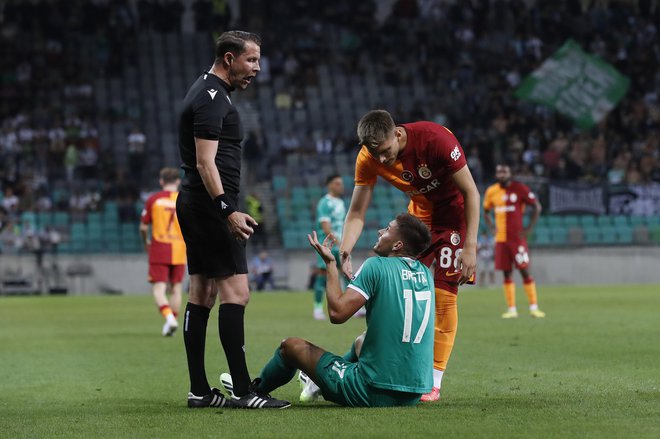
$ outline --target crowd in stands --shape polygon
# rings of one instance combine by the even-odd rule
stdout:
[[[137,121],[135,130],[126,133],[132,167],[120,170],[98,132],[98,120],[116,115],[99,113],[95,107],[93,77],[115,75],[122,64],[134,62],[134,40],[140,32],[182,32],[184,9],[198,32],[218,33],[229,24],[255,31],[263,36],[262,71],[255,86],[281,77],[294,89],[292,106],[301,98],[295,92],[319,83],[318,68],[323,65],[337,66],[352,74],[374,70],[388,85],[422,82],[433,92],[415,103],[413,112],[390,107],[396,121],[432,120],[450,127],[464,146],[475,179],[481,184],[491,180],[495,162],[508,160],[519,175],[540,179],[618,184],[643,184],[660,181],[660,68],[660,46],[657,25],[660,21],[660,6],[653,0],[623,1],[562,0],[550,2],[515,0],[468,1],[406,0],[391,1],[391,10],[382,6],[388,2],[338,0],[330,2],[303,0],[281,3],[264,0],[241,0],[241,15],[230,9],[239,2],[166,0],[70,1],[64,9],[58,2],[40,0],[27,2],[9,1],[0,5],[0,167],[1,229],[26,211],[69,210],[73,213],[98,209],[107,199],[119,203],[122,220],[136,221],[135,202],[139,200],[142,166],[146,141]],[[521,80],[570,38],[576,40],[584,49],[602,58],[631,79],[630,89],[619,105],[591,130],[582,131],[555,111],[519,100],[512,95]],[[281,145],[263,145],[266,136],[252,134],[249,144],[252,162],[261,163],[258,179],[268,179],[268,169],[259,158],[265,149],[327,154],[356,151],[356,139],[341,133],[336,137],[331,127],[298,126],[295,130],[280,133]],[[279,130],[266,125],[261,130]]]

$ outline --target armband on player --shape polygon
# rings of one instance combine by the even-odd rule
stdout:
[[[222,217],[226,218],[237,210],[233,207],[226,194],[222,194],[214,198],[214,203],[217,207]]]

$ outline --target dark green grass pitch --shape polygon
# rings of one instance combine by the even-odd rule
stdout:
[[[324,402],[305,405],[297,403],[298,385],[295,381],[275,392],[276,396],[294,401],[293,407],[282,411],[189,410],[185,406],[188,381],[181,331],[172,338],[160,337],[161,318],[148,296],[0,298],[0,437],[62,437],[66,438],[115,437],[191,438],[210,437],[453,437],[660,438],[660,286],[538,287],[545,320],[534,320],[527,315],[523,290],[519,292],[519,319],[501,320],[504,302],[500,289],[485,290],[464,288],[459,299],[460,321],[456,345],[444,383],[441,402],[403,409],[346,409]],[[250,370],[255,377],[280,340],[289,335],[303,336],[336,353],[344,353],[355,336],[365,327],[362,319],[338,326],[312,320],[311,293],[254,294],[247,313],[247,348]],[[217,337],[217,314],[214,309],[209,325],[206,362],[209,381],[217,386],[218,374],[227,369]]]

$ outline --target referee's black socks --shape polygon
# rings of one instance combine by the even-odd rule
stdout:
[[[208,308],[188,302],[185,310],[184,319],[183,335],[187,356],[189,374],[191,386],[190,391],[197,396],[204,396],[211,392],[209,384],[206,376],[204,363],[206,330],[210,311]]]
[[[250,378],[246,363],[244,344],[244,314],[245,308],[243,305],[227,303],[219,305],[219,314],[218,325],[220,340],[222,344],[233,381],[233,393],[237,396],[243,396],[247,394],[250,382]]]

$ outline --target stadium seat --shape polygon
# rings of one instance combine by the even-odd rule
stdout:
[[[618,229],[613,226],[602,226],[599,228],[600,232],[600,243],[608,245],[611,244],[615,244],[619,242],[618,235]]]
[[[583,227],[594,227],[596,224],[596,217],[593,215],[583,215],[579,217],[580,225]]]
[[[551,229],[546,227],[537,227],[534,231],[533,237],[533,241],[535,245],[542,246],[546,246],[552,244],[551,235]]]
[[[588,245],[595,245],[600,244],[601,240],[601,236],[599,227],[594,226],[583,226],[584,239],[584,243]]]
[[[550,227],[559,227],[563,225],[563,218],[560,216],[556,215],[552,215],[547,217],[547,226]]]
[[[613,217],[612,218],[611,216],[613,225],[617,227],[622,227],[629,226],[630,224],[629,217],[627,216],[622,215],[618,215]]]
[[[596,218],[596,224],[599,226],[608,226],[612,225],[612,219],[610,216],[606,215],[601,215]]]
[[[550,237],[552,245],[566,245],[568,241],[568,231],[567,227],[550,227]]]
[[[629,217],[629,221],[631,226],[635,227],[638,226],[642,226],[647,224],[646,217],[644,216],[634,215]]]
[[[633,244],[633,228],[627,225],[625,226],[620,226],[616,227],[617,229],[617,242],[620,244]]]
[[[580,217],[576,215],[568,215],[564,216],[563,221],[564,225],[568,227],[576,226],[580,224]]]
[[[660,225],[655,225],[657,226],[652,226],[650,229],[650,236],[652,243],[657,244],[655,245],[660,244]]]

